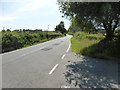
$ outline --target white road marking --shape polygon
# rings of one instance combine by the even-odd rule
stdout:
[[[61,59],[64,59],[65,55],[66,54],[64,54]]]
[[[71,43],[70,43],[68,48],[66,52],[68,52],[71,46]]]
[[[58,64],[56,64],[49,73],[50,76],[58,66]]]

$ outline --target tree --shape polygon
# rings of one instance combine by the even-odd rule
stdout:
[[[95,32],[96,29],[95,28],[93,24],[91,24],[93,23],[87,20],[83,20],[78,22],[79,21],[75,18],[72,18],[71,23],[69,30],[69,32],[74,33],[80,31],[84,31],[89,33],[94,32]]]
[[[10,31],[12,30],[8,29],[5,31],[12,32]]]
[[[62,34],[66,34],[66,30],[64,26],[64,22],[62,21],[61,20],[60,24],[57,25],[55,29],[56,32],[61,32]]]
[[[106,39],[104,39],[108,41],[113,39],[114,37],[114,32],[117,27],[118,29],[118,27],[120,24],[120,4],[117,2],[99,2],[101,3],[93,2],[58,2],[59,8],[60,8],[60,12],[64,14],[64,16],[66,16],[70,18],[70,19],[72,18],[76,18],[78,22],[80,22],[86,20],[92,22],[93,22],[93,24],[100,27],[104,27],[104,28],[106,31]]]
[[[73,35],[76,31],[77,32],[81,30],[80,24],[78,24],[76,18],[72,18],[71,20],[71,24],[68,30],[68,32],[72,33]]]

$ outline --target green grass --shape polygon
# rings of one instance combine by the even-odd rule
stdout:
[[[98,43],[100,40],[104,38],[104,36],[100,34],[90,34],[82,32],[79,32],[75,33],[73,38],[71,39],[72,47],[71,45],[72,49],[73,52],[82,54],[83,53],[83,49],[87,48],[93,45]]]
[[[76,53],[82,53],[82,51],[83,49],[88,47],[94,44],[98,43],[98,40],[92,40],[86,39],[78,40],[74,38],[72,38],[71,40],[72,46],[71,44],[72,50],[72,51]]]
[[[119,50],[120,48],[119,47],[114,40],[106,43],[100,42],[101,40],[105,38],[103,35],[99,34],[89,34],[82,32],[78,32],[76,33],[75,33],[73,38],[71,38],[71,44],[72,52],[78,53],[80,54],[89,56],[97,58],[112,60],[117,61],[115,60],[119,60],[120,56],[119,57],[120,50]]]

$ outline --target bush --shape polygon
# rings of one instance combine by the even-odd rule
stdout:
[[[100,34],[90,34],[83,32],[78,32],[74,34],[74,37],[78,40],[86,39],[93,40],[98,40],[96,39],[100,40],[104,38],[104,36]]]
[[[12,32],[6,31],[2,32],[2,52],[5,52],[13,50],[24,47],[31,45],[35,45],[34,44],[43,42],[49,40],[59,37],[63,36],[62,35],[61,33],[49,32],[36,32],[28,30],[29,31],[10,31]]]
[[[115,60],[119,60],[120,56],[119,53],[120,55],[120,34],[118,34],[118,36],[116,40],[114,40],[107,42],[102,42],[102,41],[104,38],[105,37],[100,34],[90,34],[78,32],[76,33],[75,33],[73,38],[71,39],[72,47],[72,51],[76,53],[81,53],[79,54],[87,55],[92,57],[106,59]]]

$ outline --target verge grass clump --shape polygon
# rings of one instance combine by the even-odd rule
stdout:
[[[120,38],[116,39],[118,40],[113,40],[109,42],[103,43],[104,42],[100,42],[105,38],[102,34],[90,34],[82,32],[77,32],[76,34],[75,32],[73,39],[72,37],[71,42],[72,46],[71,44],[72,50],[73,52],[78,53],[80,54],[89,56],[97,58],[106,59],[115,60],[119,60],[120,56],[119,57],[120,51]]]

